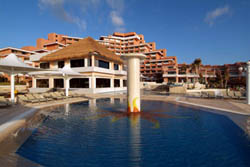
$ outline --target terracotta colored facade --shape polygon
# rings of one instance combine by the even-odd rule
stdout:
[[[199,80],[197,79],[201,77],[204,79],[204,82],[207,82],[208,79],[216,77],[216,69],[214,66],[208,65],[201,65],[199,68],[199,72],[197,72],[194,68],[193,69],[191,64],[187,64],[183,63],[184,64],[178,64],[176,61],[176,66],[172,66],[166,67],[163,68],[164,74],[163,73],[164,82],[177,83],[184,82],[184,83],[188,82],[192,83]]]
[[[0,58],[3,58],[7,56],[8,54],[13,53],[15,54],[24,61],[27,60],[29,60],[29,56],[32,54],[34,54],[34,52],[26,50],[15,48],[11,47],[8,47],[0,49]]]
[[[40,38],[38,38],[36,42],[36,46],[25,46],[21,48],[29,51],[33,51],[41,53],[41,50],[45,51],[46,50],[50,51],[53,50],[60,49],[67,46],[68,45],[78,41],[83,38],[75,37],[71,37],[66,35],[53,33],[49,33],[48,35],[48,39]]]
[[[164,82],[177,83],[185,82],[193,83],[201,79],[204,83],[209,83],[209,81],[213,81],[220,78],[225,82],[225,77],[226,79],[228,75],[228,86],[233,87],[238,85],[239,86],[244,86],[245,84],[245,79],[246,77],[244,72],[240,71],[239,67],[243,67],[247,64],[244,62],[237,62],[233,64],[215,65],[201,65],[199,68],[199,72],[198,72],[193,68],[191,64],[179,64],[170,68],[166,67],[163,68],[164,74],[163,73]]]
[[[0,58],[3,58],[7,56],[12,53],[17,54],[15,55],[23,61],[30,65],[31,65],[33,64],[29,62],[29,59],[30,55],[35,54],[34,52],[26,50],[25,50],[11,47],[8,47],[0,49]],[[0,76],[1,80],[8,80],[8,81],[10,80],[10,76],[9,75],[4,73]],[[20,77],[19,76],[19,81],[29,82],[29,78],[24,76]]]
[[[155,42],[152,42],[146,43],[142,34],[137,34],[134,32],[124,33],[120,33],[116,32],[111,35],[105,36],[101,36],[98,41],[116,54],[119,55],[135,53],[142,53],[146,55],[146,59],[142,62],[141,63],[141,71],[142,77],[144,80],[151,81],[155,81],[159,79],[162,79],[163,70],[163,66],[168,66],[174,64],[174,66],[176,66],[177,60],[175,56],[169,57],[167,55],[167,50],[165,49],[156,49],[156,45]]]

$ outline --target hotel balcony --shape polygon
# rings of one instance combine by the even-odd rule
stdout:
[[[122,70],[114,70],[108,69],[97,67],[79,67],[75,68],[71,68],[74,70],[80,73],[87,72],[97,72],[109,74],[122,75],[127,75],[127,72]]]
[[[163,77],[180,77],[187,78],[185,77],[190,78],[197,78],[200,76],[197,74],[163,74]]]

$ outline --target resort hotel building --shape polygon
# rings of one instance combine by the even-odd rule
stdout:
[[[90,89],[96,89],[102,87],[100,84],[106,83],[107,87],[109,85],[110,89],[106,88],[104,90],[118,89],[119,84],[122,90],[125,85],[126,72],[126,63],[124,67],[120,56],[126,54],[141,53],[145,55],[145,59],[141,61],[140,69],[141,73],[141,81],[152,81],[162,83],[180,83],[184,82],[193,83],[199,79],[206,83],[219,77],[225,78],[225,75],[229,75],[230,81],[233,85],[242,84],[245,80],[245,74],[239,70],[239,67],[243,67],[246,63],[238,62],[233,64],[217,65],[200,65],[199,72],[190,64],[178,64],[176,56],[167,56],[167,49],[156,49],[156,42],[145,42],[144,35],[133,32],[125,33],[116,32],[111,35],[101,36],[97,41],[90,38],[73,37],[61,34],[53,33],[49,33],[47,39],[39,38],[36,41],[36,46],[25,46],[21,48],[8,47],[0,49],[0,58],[3,58],[12,52],[27,64],[37,67],[52,69],[59,69],[66,65],[70,65],[72,69],[86,76],[80,78],[83,79],[71,79],[71,88],[76,87],[77,83],[84,83],[82,87],[87,87]],[[58,87],[56,88],[63,87],[63,80],[51,77],[40,79],[31,81],[31,78],[23,76],[19,79],[29,83],[30,86],[38,88],[45,87],[49,88]],[[9,80],[9,76],[6,74],[1,74],[0,81],[4,81]],[[104,80],[106,76],[111,81]],[[121,79],[119,83],[118,85],[118,79]],[[69,56],[66,59],[65,55]],[[92,45],[89,43],[95,43]]]
[[[126,71],[123,70],[123,62],[120,57],[116,55],[105,47],[93,39],[89,37],[87,37],[76,42],[64,48],[48,54],[41,57],[40,54],[32,56],[33,61],[38,55],[38,60],[40,68],[44,69],[53,70],[57,70],[62,68],[65,66],[69,66],[73,70],[81,74],[70,78],[69,83],[69,88],[72,90],[82,91],[86,93],[96,93],[117,91],[121,91],[126,90]],[[30,90],[33,92],[37,91],[42,92],[48,91],[49,89],[56,88],[58,89],[65,88],[66,83],[65,82],[64,76],[54,75],[52,71],[50,75],[48,72],[41,72],[36,74],[34,74],[32,78],[32,87]]]
[[[177,60],[175,56],[167,56],[167,50],[165,49],[156,49],[156,43],[154,42],[148,42],[150,43],[145,42],[144,37],[142,34],[136,34],[135,32],[125,33],[120,33],[116,32],[112,34],[114,35],[102,36],[100,37],[98,41],[112,51],[117,55],[129,54],[134,53],[141,53],[146,55],[146,57],[141,63],[140,69],[141,73],[141,76],[144,81],[157,81],[158,79],[162,79],[162,77],[158,77],[158,76],[162,76],[163,72],[163,67],[170,67],[174,66],[174,68],[177,64]]]

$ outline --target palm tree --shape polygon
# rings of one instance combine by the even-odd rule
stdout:
[[[225,88],[227,88],[227,84],[230,78],[229,73],[229,67],[225,67],[224,78],[225,84]]]
[[[200,58],[196,58],[192,64],[192,68],[196,71],[194,72],[199,75],[200,78],[202,75],[200,75],[200,69],[202,62]]]
[[[223,78],[222,74],[220,70],[217,70],[216,73],[216,79],[219,84],[219,88],[220,86],[222,89],[223,85]]]

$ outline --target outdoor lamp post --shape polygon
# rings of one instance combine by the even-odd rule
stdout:
[[[249,104],[250,106],[250,61],[249,61],[245,64],[247,64],[246,67],[242,68],[244,67],[240,67],[239,70],[241,71],[245,71],[246,73],[246,90],[247,104]]]

